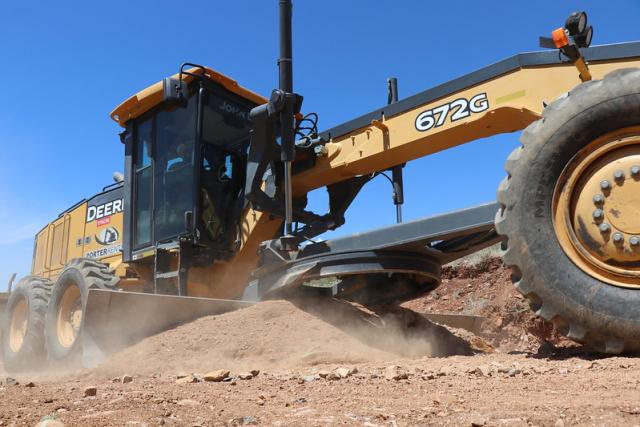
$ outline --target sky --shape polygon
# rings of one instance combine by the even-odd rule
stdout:
[[[0,68],[0,137],[2,166],[0,170],[0,291],[13,271],[22,276],[29,273],[35,233],[69,206],[110,184],[113,171],[123,171],[123,148],[118,139],[119,127],[108,117],[111,110],[127,97],[175,72],[183,61],[205,64],[237,80],[242,85],[266,96],[277,85],[278,27],[277,0],[193,1],[111,0],[107,2],[4,0],[0,24],[1,55],[4,66]],[[386,77],[398,77],[401,99],[518,53],[538,50],[538,37],[562,25],[569,12],[585,9],[594,28],[594,45],[640,39],[637,23],[640,13],[640,1],[464,1],[452,2],[385,0],[294,0],[294,89],[305,97],[303,110],[318,112],[322,131],[386,104]],[[405,219],[413,219],[494,200],[497,186],[504,174],[503,164],[509,152],[519,144],[517,132],[478,141],[409,163],[405,169]],[[347,214],[347,224],[326,238],[395,223],[390,184],[381,176],[367,185]],[[310,207],[323,210],[327,198],[313,194]]]

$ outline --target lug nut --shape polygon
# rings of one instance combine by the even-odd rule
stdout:
[[[625,176],[623,171],[621,170],[616,170],[613,175],[615,180],[618,181],[624,180]]]
[[[600,183],[600,187],[602,190],[606,190],[610,189],[611,185],[609,181],[607,180],[602,180]]]
[[[616,244],[620,244],[624,242],[624,238],[622,234],[617,232],[613,234],[612,239]]]
[[[604,214],[603,210],[601,209],[595,209],[592,214],[594,219],[598,220],[603,218]]]
[[[599,228],[602,233],[606,233],[610,231],[610,227],[607,223],[603,223],[599,225]]]
[[[636,236],[632,236],[631,238],[630,236],[629,242],[631,246],[639,246],[640,244],[640,237]]]
[[[632,176],[637,177],[635,176],[640,176],[640,166],[635,165],[631,167],[630,171]]]
[[[594,204],[598,205],[604,202],[604,195],[600,194],[602,193],[598,193],[594,195],[592,201],[593,199]]]

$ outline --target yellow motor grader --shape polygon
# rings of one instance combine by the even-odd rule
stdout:
[[[599,351],[614,353],[640,348],[640,42],[590,47],[592,32],[584,12],[572,13],[563,27],[540,39],[545,51],[520,54],[398,101],[396,79],[389,79],[388,105],[320,133],[315,113],[302,114],[302,96],[293,91],[291,1],[280,0],[280,83],[267,99],[243,87],[230,78],[202,65],[183,63],[178,73],[132,96],[115,108],[110,117],[124,128],[120,136],[125,152],[124,176],[98,194],[71,207],[36,235],[32,273],[13,286],[4,311],[3,353],[6,366],[15,370],[47,359],[60,360],[102,353],[121,344],[202,315],[230,310],[264,299],[311,293],[366,302],[400,302],[428,292],[439,286],[441,265],[502,241],[505,263],[512,267],[514,284],[540,316],[555,323],[562,333]],[[498,188],[498,202],[402,223],[403,164],[473,140],[522,130],[521,146],[506,159],[507,176]],[[344,214],[363,186],[378,175],[386,175],[392,184],[398,224],[329,241],[314,241],[316,237],[345,223]],[[328,192],[328,212],[307,211],[307,194],[322,187]]]

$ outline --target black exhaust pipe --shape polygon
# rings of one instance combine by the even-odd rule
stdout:
[[[280,56],[278,61],[279,71],[279,89],[286,93],[293,93],[292,39],[292,0],[279,0],[280,41]]]
[[[279,88],[285,98],[285,105],[280,114],[281,134],[281,159],[284,163],[285,222],[284,237],[291,237],[293,232],[292,189],[292,162],[295,156],[295,131],[294,127],[295,99],[293,92],[292,36],[292,0],[279,0],[280,36],[280,56],[278,61],[279,73]]]

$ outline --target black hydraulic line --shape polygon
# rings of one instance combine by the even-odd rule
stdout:
[[[396,209],[397,223],[402,223],[402,204],[404,203],[403,184],[403,165],[397,165],[392,168],[393,199]],[[388,87],[388,104],[393,104],[398,102],[398,93],[397,78],[392,77],[387,79]]]

